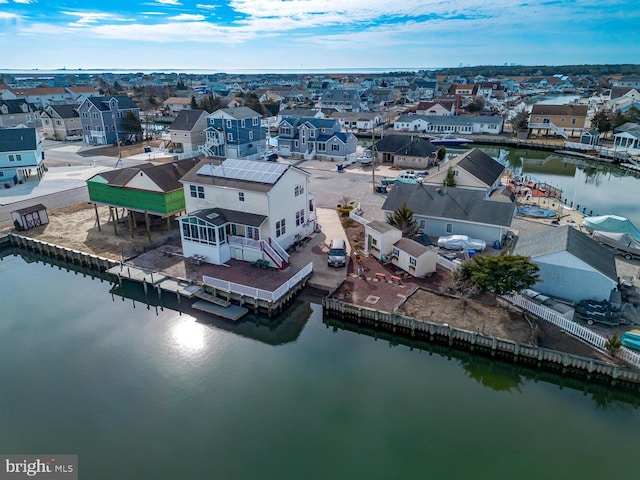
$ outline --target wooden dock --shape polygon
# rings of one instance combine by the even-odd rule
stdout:
[[[207,300],[198,300],[191,305],[192,308],[227,319],[234,321],[237,321],[250,311],[246,308],[231,304],[224,306],[213,303]]]

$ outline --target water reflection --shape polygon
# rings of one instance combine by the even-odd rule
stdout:
[[[189,318],[183,318],[178,320],[174,320],[172,325],[170,328],[170,334],[175,344],[183,353],[190,354],[197,353],[204,349],[206,345],[205,341],[206,329],[204,325],[200,324]]]
[[[388,341],[391,346],[401,345],[427,352],[431,355],[437,355],[452,361],[457,361],[466,372],[468,376],[483,386],[499,392],[522,393],[522,388],[526,383],[542,381],[555,385],[562,389],[567,388],[582,392],[586,396],[592,399],[598,408],[630,411],[640,407],[640,397],[637,390],[627,389],[589,382],[572,377],[562,376],[547,371],[530,368],[517,364],[483,356],[470,352],[453,349],[442,345],[430,343],[426,341],[402,336],[325,316],[323,322],[328,326],[333,327],[334,331],[342,330],[370,336],[374,338]]]

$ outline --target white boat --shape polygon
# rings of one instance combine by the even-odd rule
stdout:
[[[435,145],[454,146],[458,146],[473,142],[473,140],[466,138],[457,136],[453,134],[447,134],[440,137],[434,137],[429,140],[431,144]]]

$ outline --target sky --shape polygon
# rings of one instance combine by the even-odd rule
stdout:
[[[453,67],[467,65],[550,65],[638,63],[640,59],[640,10],[636,0],[233,0],[102,0],[61,1],[51,0],[0,0],[0,69],[49,69],[214,70],[219,71],[301,69],[412,69]]]

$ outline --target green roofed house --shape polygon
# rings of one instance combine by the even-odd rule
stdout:
[[[197,163],[197,159],[186,159],[160,165],[146,164],[103,172],[93,176],[87,180],[90,200],[96,207],[96,217],[98,205],[108,206],[110,210],[110,216],[117,220],[117,208],[127,209],[127,214],[133,218],[135,212],[145,214],[145,222],[149,231],[149,215],[167,219],[167,227],[170,228],[170,218],[185,211],[184,189],[179,180]],[[117,229],[116,222],[113,229]]]

